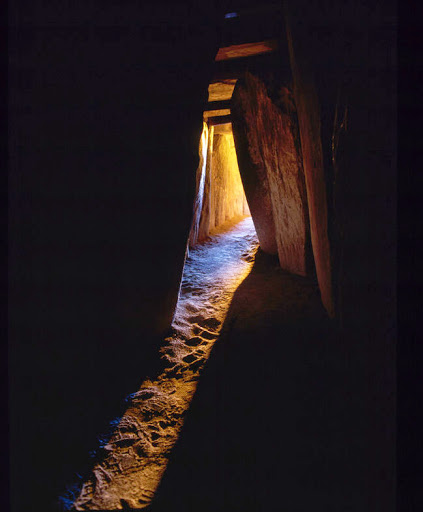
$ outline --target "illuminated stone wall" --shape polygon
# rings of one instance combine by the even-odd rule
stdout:
[[[249,213],[244,191],[239,172],[234,143],[233,134],[215,134],[213,142],[213,151],[211,165],[211,180],[210,197],[211,205],[209,229],[214,229],[237,216],[246,215]]]
[[[190,246],[194,246],[198,242],[204,241],[209,235],[212,230],[218,228],[226,222],[241,216],[249,215],[250,213],[239,171],[233,136],[231,130],[224,133],[216,133],[213,126],[208,130],[205,124],[199,149],[200,155],[199,165],[197,169],[197,193],[194,205],[193,220],[189,240]],[[207,159],[203,159],[207,152]],[[198,214],[201,208],[201,215]]]

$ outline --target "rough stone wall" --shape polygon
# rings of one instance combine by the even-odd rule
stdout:
[[[249,212],[242,183],[239,172],[233,138],[232,134],[215,134],[213,144],[213,152],[211,166],[211,187],[210,191],[211,207],[210,223],[209,228],[211,230],[215,228],[237,216],[243,215],[247,215]]]
[[[310,271],[309,236],[309,226],[307,200],[302,163],[302,159],[295,108],[291,91],[286,87],[280,86],[277,103],[271,99],[263,81],[247,72],[245,76],[238,81],[233,98],[232,112],[235,138],[240,161],[248,163],[245,169],[241,165],[241,173],[245,181],[253,184],[246,188],[250,191],[252,215],[257,226],[259,239],[262,225],[266,230],[263,236],[264,248],[272,247],[272,225],[271,221],[273,217],[276,245],[281,267],[291,272],[301,275],[307,275]],[[254,186],[258,181],[262,181],[258,191]],[[264,199],[263,203],[259,204],[260,199]],[[252,180],[250,174],[255,175]]]
[[[322,145],[320,134],[321,124],[319,105],[313,82],[303,64],[302,56],[298,57],[301,52],[297,39],[293,40],[290,32],[288,29],[288,40],[289,44],[295,96],[298,114],[298,120],[301,139],[302,156],[304,168],[307,191],[311,236],[316,272],[323,303],[330,316],[334,317],[334,307],[332,285],[332,276],[331,255],[328,231],[328,215],[327,196]]]

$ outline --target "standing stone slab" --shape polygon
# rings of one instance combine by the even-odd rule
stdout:
[[[287,87],[279,86],[276,100],[270,98],[265,84],[257,76],[247,73],[238,82],[234,92],[232,109],[233,127],[241,175],[244,181],[247,197],[251,201],[250,208],[262,248],[265,250],[272,245],[272,232],[275,241],[281,267],[293,273],[305,276],[310,273],[311,259],[307,198],[295,106],[290,91]]]
[[[245,87],[239,81],[232,99],[232,127],[239,168],[245,192],[261,248],[265,253],[274,254],[278,253],[268,178],[262,156],[259,148],[258,135],[253,127],[257,113],[257,105],[249,95]]]
[[[335,314],[335,308],[333,299],[332,282],[331,252],[328,233],[328,220],[327,193],[325,181],[324,159],[321,134],[322,126],[319,101],[311,68],[311,64],[306,56],[308,52],[304,46],[304,37],[298,27],[302,24],[297,22],[293,31],[292,22],[289,16],[286,25],[295,99],[297,107],[300,136],[308,199],[312,245],[317,278],[319,285],[322,301],[328,313],[332,318]]]

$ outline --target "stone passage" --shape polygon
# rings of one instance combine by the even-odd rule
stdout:
[[[205,241],[212,230],[237,217],[244,216],[250,213],[239,171],[233,136],[231,129],[220,130],[212,126],[208,127],[204,122],[199,151],[199,165],[197,169],[196,184],[196,197],[194,207],[193,221],[189,238],[190,248],[198,242]]]
[[[180,295],[172,327],[172,335],[165,339],[161,349],[162,371],[156,376],[145,381],[139,390],[128,397],[128,409],[117,425],[112,435],[102,446],[104,457],[95,466],[90,477],[84,482],[81,492],[73,504],[73,510],[119,510],[127,508],[140,509],[148,506],[167,466],[168,457],[182,427],[185,415],[195,391],[201,371],[218,337],[235,291],[251,270],[258,244],[251,216],[232,224],[226,223],[213,233],[206,243],[197,245],[191,249],[185,265]]]

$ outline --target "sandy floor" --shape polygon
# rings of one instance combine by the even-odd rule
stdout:
[[[127,508],[140,509],[149,505],[166,468],[171,450],[178,437],[204,365],[218,336],[236,290],[251,270],[258,244],[251,216],[228,224],[213,233],[208,241],[191,250],[186,261],[179,299],[170,337],[166,338],[160,350],[163,364],[162,371],[156,376],[144,382],[139,390],[128,397],[128,409],[117,425],[112,436],[102,447],[105,457],[95,466],[90,478],[85,482],[79,495],[73,505],[76,510],[111,510]]]

